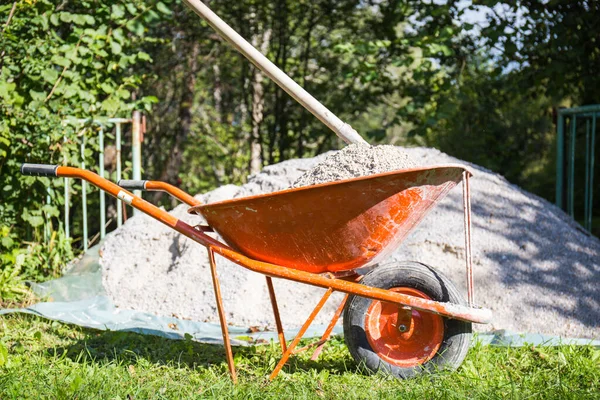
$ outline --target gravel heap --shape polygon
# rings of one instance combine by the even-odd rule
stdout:
[[[393,171],[401,169],[407,169],[415,167],[415,163],[410,159],[404,149],[395,146],[387,145],[371,146],[363,144],[351,144],[339,151],[334,153],[305,173],[292,184],[292,187],[298,187],[312,185],[362,176]]]
[[[472,180],[473,232],[473,253],[476,303],[494,310],[494,324],[477,326],[481,330],[505,329],[518,332],[535,332],[574,337],[600,338],[600,249],[600,241],[587,233],[568,216],[552,204],[511,184],[501,176],[478,166],[469,164],[475,175]],[[146,215],[139,215],[129,219],[119,230],[108,236],[102,249],[103,282],[109,295],[118,307],[142,310],[158,314],[218,323],[206,250]],[[460,289],[465,289],[462,200],[460,188],[456,188],[433,209],[393,255],[390,260],[417,260],[434,266],[451,278]],[[273,326],[272,315],[264,278],[219,257],[217,262],[228,323],[240,326]],[[335,169],[342,155],[361,151],[355,146],[348,146],[344,150],[309,159],[291,160],[267,167],[242,186],[227,185],[196,197],[206,203],[237,197],[274,191],[321,181],[315,172],[323,161]],[[275,279],[275,285],[284,326],[300,326],[324,290],[292,282]],[[389,145],[362,149],[379,154],[394,154],[405,167],[413,166],[403,153],[418,166],[453,163],[468,164],[433,149],[423,148],[395,149]],[[315,322],[325,325],[342,295],[335,293]],[[189,223],[203,223],[202,218],[186,214],[187,206],[183,205],[171,211],[175,216]],[[325,172],[329,176],[350,177],[342,172]],[[352,166],[348,171],[359,171]]]

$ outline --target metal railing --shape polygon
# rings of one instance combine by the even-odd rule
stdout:
[[[99,149],[98,160],[99,175],[105,177],[104,159],[105,153],[105,132],[110,126],[114,126],[115,132],[116,165],[115,169],[117,181],[121,179],[122,169],[121,152],[122,146],[122,125],[131,123],[132,135],[132,179],[141,180],[141,149],[142,133],[141,116],[139,111],[134,111],[131,118],[113,118],[85,119],[71,118],[63,120],[63,124],[76,126],[95,125],[99,127],[98,134],[98,145]],[[87,186],[87,182],[82,181],[82,193],[81,197],[82,213],[82,234],[83,250],[88,251]],[[65,235],[70,238],[70,179],[64,178],[64,217]],[[105,192],[100,189],[99,194],[100,206],[100,240],[106,236],[106,203]],[[80,144],[80,168],[86,169],[85,156],[86,144],[85,135],[82,134]],[[117,212],[117,227],[121,226],[123,222],[123,208],[118,204],[116,208]],[[137,191],[136,195],[140,196],[141,192]]]
[[[596,126],[597,116],[600,116],[600,105],[591,105],[573,108],[562,108],[557,110],[557,140],[556,195],[556,205],[575,217],[575,164],[578,127],[582,127],[585,122],[585,162],[584,185],[584,206],[583,225],[588,231],[592,230],[593,221],[592,217],[593,211],[594,179],[596,136]]]

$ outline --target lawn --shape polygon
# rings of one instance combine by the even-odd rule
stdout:
[[[269,383],[266,377],[279,358],[277,344],[233,349],[241,382],[234,386],[229,379],[222,347],[188,341],[178,341],[132,333],[88,330],[27,315],[8,315],[0,318],[0,398],[103,398],[139,399],[156,398],[331,398],[356,399],[375,398],[455,399],[474,398],[530,398],[591,399],[600,397],[600,350],[587,346],[500,348],[476,346],[472,348],[463,366],[455,373],[446,372],[407,381],[399,381],[382,375],[368,376],[352,360],[342,340],[337,338],[329,343],[318,362],[309,361],[309,354],[292,359],[274,382]]]

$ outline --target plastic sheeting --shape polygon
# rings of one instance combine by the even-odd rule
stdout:
[[[35,314],[46,318],[93,329],[117,331],[128,331],[159,336],[172,339],[184,339],[188,334],[194,340],[206,343],[223,344],[220,326],[212,323],[200,322],[161,316],[139,311],[116,308],[106,294],[102,285],[101,270],[98,257],[99,245],[91,249],[60,278],[42,283],[32,284],[32,288],[39,297],[45,300],[26,308],[14,309],[0,309],[0,315],[15,312]],[[476,337],[483,345],[519,347],[526,345],[548,346],[565,345],[592,345],[600,348],[600,340],[565,338],[539,334],[520,334],[503,331],[496,331],[488,333],[480,333]],[[278,339],[275,332],[251,332],[249,328],[228,326],[233,345],[250,345]],[[325,325],[314,325],[309,328],[304,337],[320,337],[325,329]],[[298,330],[288,329],[285,336],[290,340]],[[332,333],[341,334],[343,329],[337,325]]]

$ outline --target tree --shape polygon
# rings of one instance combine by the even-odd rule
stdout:
[[[148,51],[156,61],[151,72],[157,77],[143,88],[144,94],[158,92],[160,101],[157,112],[150,117],[151,129],[146,146],[153,155],[145,168],[151,176],[162,176],[173,183],[179,183],[192,192],[231,182],[239,183],[264,165],[295,157],[308,156],[341,145],[335,135],[331,132],[220,38],[195,15],[185,8],[177,6],[172,9],[175,17],[161,25],[159,34],[168,44],[158,44]],[[292,1],[288,0],[268,1],[256,0],[231,3],[213,1],[209,4],[217,14],[300,84],[343,119],[353,119],[395,91],[394,83],[397,79],[392,64],[411,50],[397,38],[401,31],[391,28],[408,21],[412,10],[403,6],[404,2],[364,2],[353,0]],[[183,85],[190,83],[192,78],[195,86],[193,102],[182,101]],[[183,104],[193,117],[189,126],[174,111]],[[178,149],[180,144],[185,155],[173,165],[175,151],[159,154],[158,148]],[[178,174],[164,174],[167,165],[177,166]],[[196,70],[190,69],[190,57],[198,58]],[[200,47],[196,57],[190,49],[194,42]],[[379,129],[362,134],[380,135]]]
[[[149,62],[150,56],[141,50],[142,44],[153,39],[147,33],[147,29],[159,16],[156,10],[166,7],[163,3],[137,0],[131,2],[80,0],[59,3],[47,0],[32,2],[17,1],[0,5],[0,18],[3,22],[0,43],[0,176],[0,269],[12,266],[37,279],[49,275],[56,275],[72,255],[69,241],[64,238],[59,210],[64,203],[62,192],[63,181],[21,176],[18,171],[22,162],[78,165],[80,158],[78,142],[85,136],[88,146],[84,156],[89,164],[97,144],[91,125],[76,131],[61,123],[67,117],[86,118],[98,116],[126,116],[135,108],[149,109],[153,98],[141,98],[131,101],[131,95],[145,78],[137,72],[139,65]],[[44,225],[48,231],[49,250],[42,247]],[[77,236],[81,218],[76,213],[73,233]],[[45,202],[48,195],[51,203]]]
[[[451,154],[487,167],[504,175],[510,180],[549,199],[554,197],[554,128],[552,120],[552,109],[562,104],[587,104],[600,102],[596,88],[600,74],[600,48],[597,42],[600,28],[597,23],[600,8],[596,2],[582,1],[484,1],[472,6],[455,0],[441,5],[414,3],[420,21],[408,38],[415,49],[415,60],[410,77],[404,80],[402,90],[411,100],[399,110],[398,119],[413,124],[411,134],[417,142],[438,147]],[[481,24],[459,23],[466,10],[487,10],[487,23]]]
[[[486,46],[503,49],[497,62],[503,67],[516,69],[527,86],[539,88],[557,104],[568,99],[574,104],[600,104],[600,95],[597,88],[600,83],[600,27],[597,23],[600,19],[600,2],[585,0],[572,1],[558,0],[543,2],[527,0],[518,2],[512,1],[488,1],[484,3],[492,7],[488,17],[489,26],[482,30]]]

